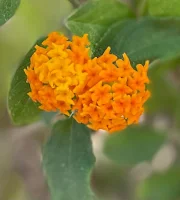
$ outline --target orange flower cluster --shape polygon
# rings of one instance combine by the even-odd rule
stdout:
[[[68,41],[68,38],[53,31],[48,37],[42,44],[45,47],[35,46],[36,50],[32,56],[30,61],[30,65],[25,71],[27,76],[27,80],[31,88],[31,92],[27,94],[32,98],[33,101],[37,101],[41,104],[40,108],[46,111],[53,111],[60,110],[64,114],[69,115],[69,112],[74,104],[74,100],[76,97],[74,91],[78,90],[78,88],[82,86],[87,77],[87,73],[83,72],[83,68],[85,63],[90,59],[89,54],[89,48],[85,48],[89,43],[86,33],[82,38],[74,35],[72,42]]]
[[[118,59],[115,55],[110,53],[110,47],[108,47],[100,57],[90,58],[89,53],[89,42],[86,33],[83,37],[73,36],[72,41],[69,41],[66,37],[55,32],[52,32],[42,44],[44,47],[36,46],[36,50],[31,59],[31,64],[25,71],[27,76],[27,80],[31,88],[31,92],[27,94],[31,97],[33,101],[37,101],[41,104],[40,108],[47,111],[51,111],[60,110],[60,112],[69,116],[72,112],[74,113],[73,117],[80,123],[84,123],[94,130],[103,129],[112,132],[123,129],[130,124],[137,123],[144,110],[143,105],[150,95],[150,92],[145,88],[149,81],[147,74],[149,62],[147,60],[144,66],[140,64],[136,65],[136,70],[132,68],[129,60],[126,54],[123,54],[123,59]]]

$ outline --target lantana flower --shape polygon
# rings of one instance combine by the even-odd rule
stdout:
[[[122,60],[115,55],[110,53],[110,47],[108,47],[100,57],[90,58],[90,44],[87,33],[81,37],[77,36],[73,36],[72,41],[68,40],[65,36],[56,32],[52,32],[42,44],[43,47],[35,46],[36,50],[34,54],[32,55],[30,64],[25,71],[27,77],[27,81],[30,85],[31,90],[28,94],[32,100],[41,104],[40,109],[47,111],[59,111],[68,116],[74,113],[73,117],[80,123],[84,123],[90,128],[94,130],[103,129],[107,131],[112,132],[126,128],[130,124],[138,123],[140,117],[144,111],[144,104],[150,96],[150,92],[145,88],[149,81],[147,74],[149,63],[147,60],[144,65],[138,64],[135,70],[132,66],[128,57],[124,52]]]

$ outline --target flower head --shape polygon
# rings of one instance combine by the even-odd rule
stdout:
[[[25,71],[27,78],[27,82],[30,84],[31,92],[27,94],[32,98],[33,101],[37,101],[41,104],[40,108],[47,111],[51,111],[58,110],[67,115],[74,113],[73,117],[80,123],[87,124],[89,128],[94,130],[103,129],[112,132],[126,128],[129,124],[138,123],[140,117],[144,111],[143,105],[150,96],[150,92],[145,88],[149,81],[147,74],[149,62],[146,60],[144,67],[142,64],[138,64],[135,70],[131,65],[129,58],[124,52],[123,59],[119,59],[116,55],[110,53],[110,48],[109,46],[100,57],[90,58],[89,55],[89,45],[88,36],[86,33],[83,37],[73,36],[72,41],[70,41],[63,35],[53,32],[48,37],[43,43],[44,47],[35,46],[36,50],[32,56],[30,66]]]

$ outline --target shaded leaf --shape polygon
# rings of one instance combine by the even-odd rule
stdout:
[[[10,88],[8,99],[8,104],[11,118],[14,123],[20,125],[31,123],[39,119],[39,113],[42,111],[38,108],[38,104],[33,102],[27,94],[30,90],[30,85],[26,82],[27,78],[24,72],[24,69],[28,67],[30,63],[30,58],[34,52],[35,50],[34,45],[32,48],[27,54],[17,70],[13,78]],[[37,41],[37,44],[41,44],[41,42],[45,39]]]
[[[101,0],[97,1],[90,1],[81,7],[73,14],[68,18],[67,23],[68,28],[73,32],[73,34],[79,35],[83,35],[84,33],[88,33],[92,46],[98,41],[107,30],[111,24],[123,19],[130,17],[134,16],[133,15],[129,8],[125,5],[115,0]]]
[[[0,3],[0,26],[2,25],[10,19],[15,13],[20,3],[20,0],[1,0]]]
[[[180,19],[166,18],[143,18],[139,20],[127,20],[116,23],[111,26],[101,39],[99,43],[97,44],[95,54],[96,56],[101,54],[109,45],[112,48],[112,52],[122,58],[122,53],[127,53],[131,60],[133,65],[140,63],[144,63],[146,59],[147,60],[153,61],[157,59],[164,59],[170,58],[174,56],[180,52],[180,48],[179,44],[180,40]]]
[[[122,165],[133,165],[143,161],[150,161],[154,155],[160,148],[163,143],[164,143],[165,137],[164,135],[160,134],[152,128],[144,126],[131,126],[133,127],[129,127],[123,131],[118,132],[111,135],[107,137],[107,139],[105,142],[104,151],[105,153],[109,158]]]
[[[68,119],[61,121],[57,122],[53,128],[52,135],[47,143],[44,148],[43,159],[44,167],[52,199],[53,200],[81,200],[89,200],[93,199],[93,195],[90,189],[90,174],[91,170],[94,165],[95,159],[92,151],[92,147],[89,130],[85,125],[79,124],[73,119]]]
[[[171,168],[169,171],[157,174],[154,174],[150,177],[144,181],[138,186],[137,195],[139,200],[176,200],[180,198],[180,174],[179,172],[180,170],[179,168],[175,169]]]

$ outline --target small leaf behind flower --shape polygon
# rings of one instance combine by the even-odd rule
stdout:
[[[180,18],[176,17],[157,17],[159,18],[151,17],[144,17],[138,20],[136,19],[131,19],[133,15],[130,9],[125,5],[121,3],[116,1],[101,0],[99,1],[91,1],[80,8],[68,18],[67,23],[68,28],[74,33],[78,35],[82,35],[88,32],[91,45],[92,56],[100,56],[105,50],[110,45],[112,53],[118,56],[118,57],[122,57],[122,53],[126,53],[132,62],[133,67],[134,66],[139,63],[144,64],[145,60],[150,60],[150,64],[154,61],[167,59],[166,60],[171,59],[179,54],[180,50],[180,46],[178,45],[180,42]]]
[[[90,1],[82,6],[74,13],[68,18],[67,23],[68,28],[73,32],[71,33],[78,35],[82,35],[86,33],[88,33],[91,43],[92,47],[101,39],[102,35],[106,32],[110,25],[123,19],[129,18],[134,16],[133,12],[128,8],[128,6],[121,3],[116,0],[99,0],[97,1]]]
[[[47,143],[44,148],[43,158],[44,168],[47,178],[52,200],[90,200],[94,199],[94,195],[92,193],[90,189],[90,172],[93,167],[95,162],[95,158],[92,151],[92,146],[89,129],[85,125],[79,124],[72,118],[57,122],[54,126],[52,131],[52,135]]]

